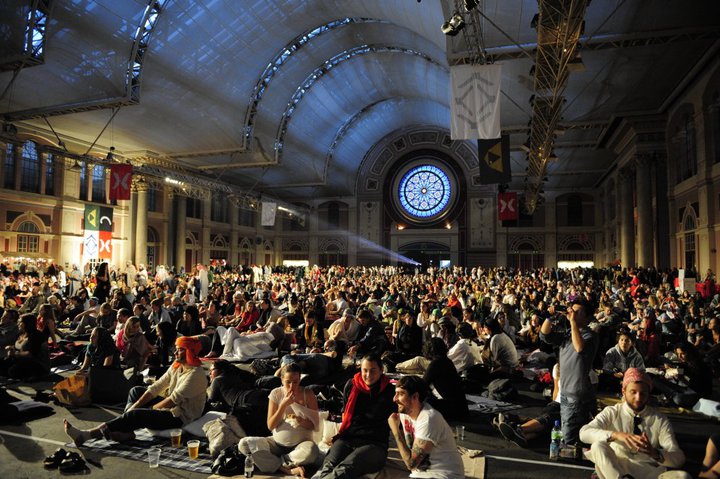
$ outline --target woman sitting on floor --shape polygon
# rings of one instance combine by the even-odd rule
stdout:
[[[74,427],[65,419],[64,423],[65,431],[78,447],[88,440],[101,438],[122,442],[134,439],[134,430],[142,428],[161,429],[179,428],[197,419],[201,416],[205,406],[207,379],[198,356],[201,346],[197,338],[179,337],[176,342],[176,360],[164,375],[147,388],[137,386],[130,391],[126,407],[123,414],[90,430],[80,430]]]
[[[91,367],[119,367],[120,363],[119,356],[119,352],[114,342],[110,333],[107,329],[98,326],[94,328],[90,336],[90,342],[87,346],[84,359],[81,368],[76,372],[79,374],[87,373]]]
[[[313,392],[300,386],[300,367],[292,362],[283,367],[281,372],[282,386],[271,391],[269,398],[267,425],[272,432],[272,437],[246,437],[240,440],[238,448],[242,454],[251,455],[259,471],[265,473],[273,473],[279,470],[285,474],[305,476],[304,466],[314,463],[318,455],[317,445],[312,441],[313,431],[318,429],[319,421],[317,400]]]
[[[14,345],[6,346],[6,357],[0,360],[0,376],[9,377],[15,379],[26,379],[49,374],[50,364],[47,343],[44,337],[36,328],[36,316],[32,314],[23,314],[18,321],[19,335]]]
[[[125,328],[117,335],[116,344],[121,354],[122,362],[129,367],[133,367],[138,371],[143,370],[149,356],[152,352],[153,348],[146,338],[141,329],[141,320],[138,316],[133,316],[126,321]]]

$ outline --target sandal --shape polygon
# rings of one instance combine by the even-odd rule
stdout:
[[[86,470],[87,466],[84,460],[79,453],[73,452],[69,452],[66,456],[64,460],[60,463],[59,468],[60,472],[65,473],[78,473]]]
[[[49,469],[57,469],[61,463],[67,456],[68,452],[62,448],[58,448],[52,455],[46,457],[43,462],[44,468]]]

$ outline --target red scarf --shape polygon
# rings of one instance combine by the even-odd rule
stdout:
[[[340,435],[349,427],[351,423],[359,393],[370,394],[371,388],[364,382],[360,373],[356,373],[352,380],[352,388],[342,416],[342,422],[336,437]],[[386,375],[381,375],[379,390],[382,393],[390,382],[390,380]]]

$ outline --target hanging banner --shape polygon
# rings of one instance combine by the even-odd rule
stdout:
[[[277,203],[273,202],[262,202],[261,221],[261,226],[274,226],[275,224],[277,207]]]
[[[83,245],[83,260],[86,262],[92,259],[112,259],[112,247],[113,209],[109,207],[102,207],[94,205],[86,205],[85,210],[84,223],[85,229]]]
[[[501,138],[485,140],[478,140],[478,148],[480,184],[492,184],[509,183],[511,180],[510,157],[509,135],[502,135]]]
[[[131,196],[132,165],[126,164],[113,164],[110,169],[110,200],[129,200]]]
[[[516,192],[508,192],[504,193],[498,193],[498,219],[501,221],[513,221],[518,219],[518,196]]]
[[[501,64],[489,64],[485,65],[463,65],[451,67],[451,136],[452,140],[465,139],[495,139],[501,137],[500,112],[500,90],[502,73]]]

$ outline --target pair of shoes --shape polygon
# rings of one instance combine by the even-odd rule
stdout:
[[[57,469],[62,461],[65,459],[68,453],[65,449],[59,447],[52,455],[48,456],[44,459],[43,464],[45,469]]]
[[[499,426],[500,433],[502,434],[504,438],[510,441],[523,448],[527,446],[527,440],[519,427],[515,428],[510,424],[505,422],[501,422]]]
[[[69,452],[65,457],[59,465],[60,472],[69,474],[78,473],[82,472],[87,470],[88,468],[84,460],[80,454],[75,452]]]

